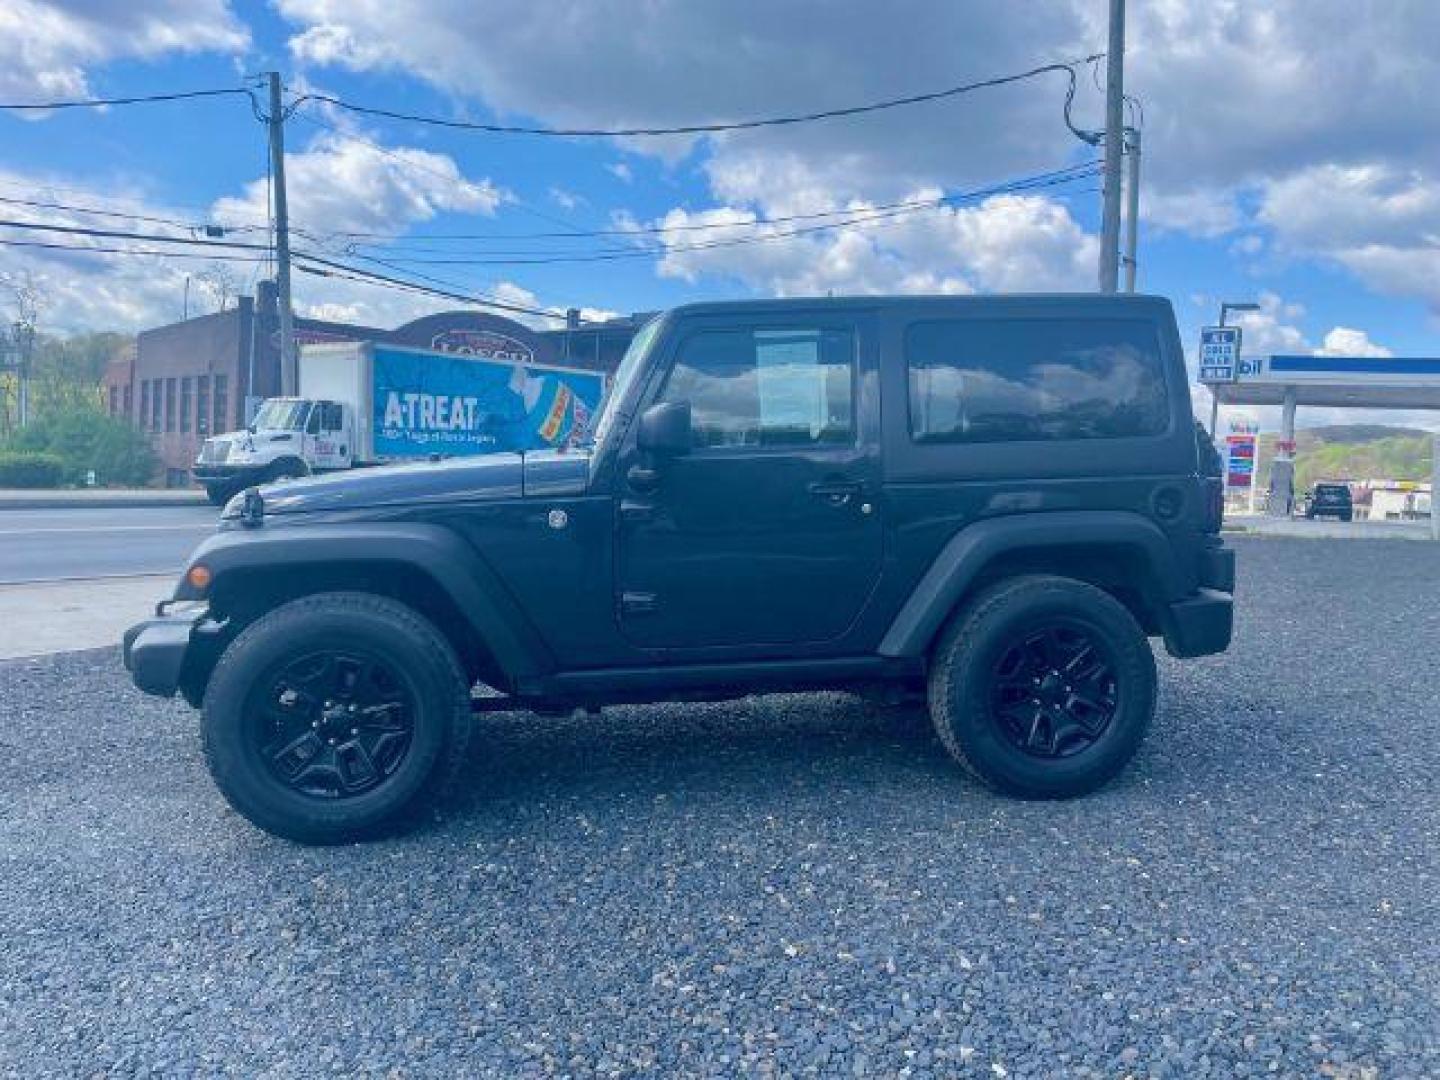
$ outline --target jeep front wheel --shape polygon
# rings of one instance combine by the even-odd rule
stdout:
[[[955,760],[988,785],[1004,793],[1030,798],[1066,798],[1094,791],[1115,776],[1135,754],[1155,711],[1157,681],[1153,656],[1144,632],[1126,607],[1101,589],[1073,579],[1035,575],[1005,580],[977,596],[944,633],[933,654],[929,683],[929,707],[938,736]]]
[[[414,817],[438,795],[463,760],[469,727],[469,687],[448,642],[433,625],[408,607],[389,599],[360,593],[326,593],[291,601],[254,622],[226,649],[207,686],[201,720],[205,757],[215,781],[231,805],[256,826],[281,837],[308,843],[333,843],[364,839],[390,831]]]

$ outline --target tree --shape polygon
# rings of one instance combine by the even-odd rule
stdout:
[[[42,413],[27,427],[0,441],[0,451],[26,451],[53,454],[63,462],[65,483],[84,484],[92,471],[99,485],[142,485],[148,483],[156,471],[157,461],[146,435],[123,418],[111,417],[92,402],[55,408]]]
[[[229,301],[237,294],[239,285],[233,269],[228,263],[212,262],[196,276],[200,286],[215,302],[217,312],[227,311]]]
[[[44,336],[36,341],[31,372],[31,417],[54,411],[88,405],[101,406],[101,382],[106,366],[135,348],[132,335],[115,332],[90,332],[63,338]]]
[[[0,272],[0,292],[8,301],[4,309],[5,325],[0,327],[9,362],[6,370],[0,374],[0,437],[18,427],[21,409],[20,400],[23,381],[23,369],[29,364],[40,312],[43,306],[43,292],[34,274],[28,269],[16,273]]]

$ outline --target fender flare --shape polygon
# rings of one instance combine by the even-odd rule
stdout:
[[[188,569],[201,562],[212,571],[212,589],[234,572],[265,571],[314,565],[330,567],[367,563],[402,564],[427,576],[445,592],[503,670],[513,678],[540,676],[554,671],[554,660],[542,639],[479,553],[454,531],[441,525],[406,522],[317,523],[293,527],[268,522],[260,527],[227,529],[207,538],[191,556],[174,595],[177,600],[206,598],[188,584]]]
[[[943,547],[891,623],[877,650],[884,657],[911,657],[923,655],[949,615],[987,565],[995,558],[1019,550],[1042,550],[1087,545],[1130,547],[1137,553],[1166,600],[1185,594],[1184,578],[1167,537],[1152,520],[1130,511],[1058,511],[991,518],[964,527]]]

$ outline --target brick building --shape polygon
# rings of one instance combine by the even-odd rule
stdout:
[[[188,486],[190,469],[205,436],[242,427],[246,420],[245,399],[278,395],[280,386],[278,316],[271,284],[263,281],[257,298],[242,296],[234,308],[139,332],[133,359],[114,362],[106,369],[102,393],[112,415],[126,415],[149,434],[162,463],[165,486]],[[464,352],[472,335],[501,334],[524,343],[537,361],[612,372],[644,318],[637,316],[540,332],[508,319],[473,310],[460,310],[427,316],[393,329],[296,317],[295,332],[300,345],[332,341],[372,341]]]

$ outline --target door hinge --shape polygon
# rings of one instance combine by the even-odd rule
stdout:
[[[654,612],[657,606],[655,593],[626,591],[621,593],[620,602],[621,614],[640,614]]]

